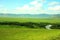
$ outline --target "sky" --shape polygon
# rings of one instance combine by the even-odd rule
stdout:
[[[12,14],[60,14],[60,0],[0,0],[0,13],[9,14],[9,13]]]

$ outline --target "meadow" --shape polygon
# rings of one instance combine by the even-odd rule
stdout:
[[[16,18],[14,18],[10,17],[12,18],[8,17],[0,17],[0,23],[1,21],[12,22],[34,22],[38,23],[39,22],[43,22],[54,23],[60,23],[60,19],[50,18],[49,19],[47,18],[48,19],[42,18],[18,18],[20,17]]]
[[[60,40],[60,29],[52,29],[50,30],[42,28],[29,28],[24,26],[10,25],[0,25],[0,40]],[[0,22],[22,22],[20,23],[30,22],[37,23],[42,22],[46,23],[44,22],[49,23],[54,23],[52,24],[56,23],[60,23],[60,20],[59,22],[60,19],[44,19],[34,18],[35,19],[31,18],[8,18],[0,17]]]

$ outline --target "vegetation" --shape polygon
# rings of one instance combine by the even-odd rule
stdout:
[[[51,28],[55,29],[53,28],[57,29],[60,29],[60,24],[58,23],[52,24],[54,23],[46,23],[42,22],[38,23],[28,22],[20,23],[22,22],[0,22],[0,25],[13,25],[20,26],[24,26],[30,28],[45,28],[45,26],[49,25],[53,25],[52,26]]]
[[[60,19],[41,19],[35,18],[37,19],[33,18],[35,19],[28,18],[24,19],[26,18],[2,18],[1,16],[0,21],[0,40],[60,40],[60,20],[59,22]],[[50,27],[53,28],[51,30],[45,29],[45,26],[50,24],[54,26]]]
[[[57,37],[59,36],[59,38],[60,38],[59,34],[60,36],[60,30],[55,29],[53,30],[41,29],[37,29],[25,28],[0,28],[0,40],[48,40],[59,39]]]
[[[33,22],[37,23],[41,22],[52,23],[60,23],[60,19],[56,19],[52,18],[51,20],[51,18],[47,19],[43,19],[37,18],[12,18],[6,17],[8,18],[4,17],[0,17],[0,22],[4,22],[2,21],[9,22]]]

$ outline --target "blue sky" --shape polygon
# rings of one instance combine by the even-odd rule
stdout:
[[[60,14],[60,0],[0,0],[0,13],[6,13],[4,14],[9,13],[11,13],[14,14],[12,13],[17,14]]]
[[[4,5],[4,7],[8,8],[12,8],[12,9],[18,6],[20,7],[23,6],[23,5],[28,3],[32,1],[30,0],[25,0],[27,1],[21,0],[0,0],[0,4],[3,5]]]

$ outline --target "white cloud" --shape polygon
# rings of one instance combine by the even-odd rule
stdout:
[[[0,8],[0,12],[3,13],[7,14],[5,13],[10,13],[19,14],[17,13],[21,14],[19,13],[26,14],[43,14],[41,13],[50,14],[55,14],[60,13],[60,5],[56,5],[60,3],[56,2],[52,2],[48,4],[48,9],[44,10],[46,9],[43,9],[43,3],[46,1],[44,0],[35,0],[31,2],[28,4],[23,5],[25,6],[19,7],[14,8],[16,9],[10,10],[1,6]],[[40,1],[40,2],[39,3],[39,1]],[[31,6],[30,7],[30,5],[31,5]],[[53,7],[53,5],[54,5],[54,6]]]
[[[59,6],[49,7],[48,10],[56,11],[60,11],[60,6],[58,5]]]
[[[22,7],[16,7],[15,9],[11,10],[5,9],[7,8],[0,9],[0,12],[5,13],[13,13],[17,14],[17,13],[30,14],[35,14],[44,13],[46,11],[42,10],[43,3],[40,3],[45,1],[43,0],[35,0],[33,1],[28,4],[26,4]],[[31,5],[33,6],[30,6]]]
[[[48,6],[48,10],[50,14],[60,14],[60,5],[55,5],[57,6],[49,7]]]
[[[4,7],[4,6],[0,4],[0,13],[4,13],[4,14],[8,13],[8,9]]]
[[[47,0],[36,0],[34,1],[44,2]]]
[[[59,6],[60,3],[55,1],[53,2],[48,3],[48,9],[47,10],[49,14],[60,14],[60,4]]]
[[[43,10],[42,9],[43,4],[37,1],[34,1],[30,2],[30,3],[25,5],[22,7],[17,7],[14,11],[14,12],[19,13],[28,14],[26,13],[31,14],[35,14],[42,13]],[[33,6],[30,6],[31,5]]]
[[[6,14],[9,13],[14,13],[13,10],[10,10],[5,7],[3,6],[5,5],[0,5],[0,13]]]
[[[55,2],[51,2],[47,5],[51,6],[54,6],[60,4],[59,2],[53,1]]]
[[[29,4],[35,5],[39,3],[37,1],[33,1]]]
[[[43,4],[37,1],[32,1],[34,2],[30,2],[30,5],[34,5],[33,6],[38,8],[43,6]]]

